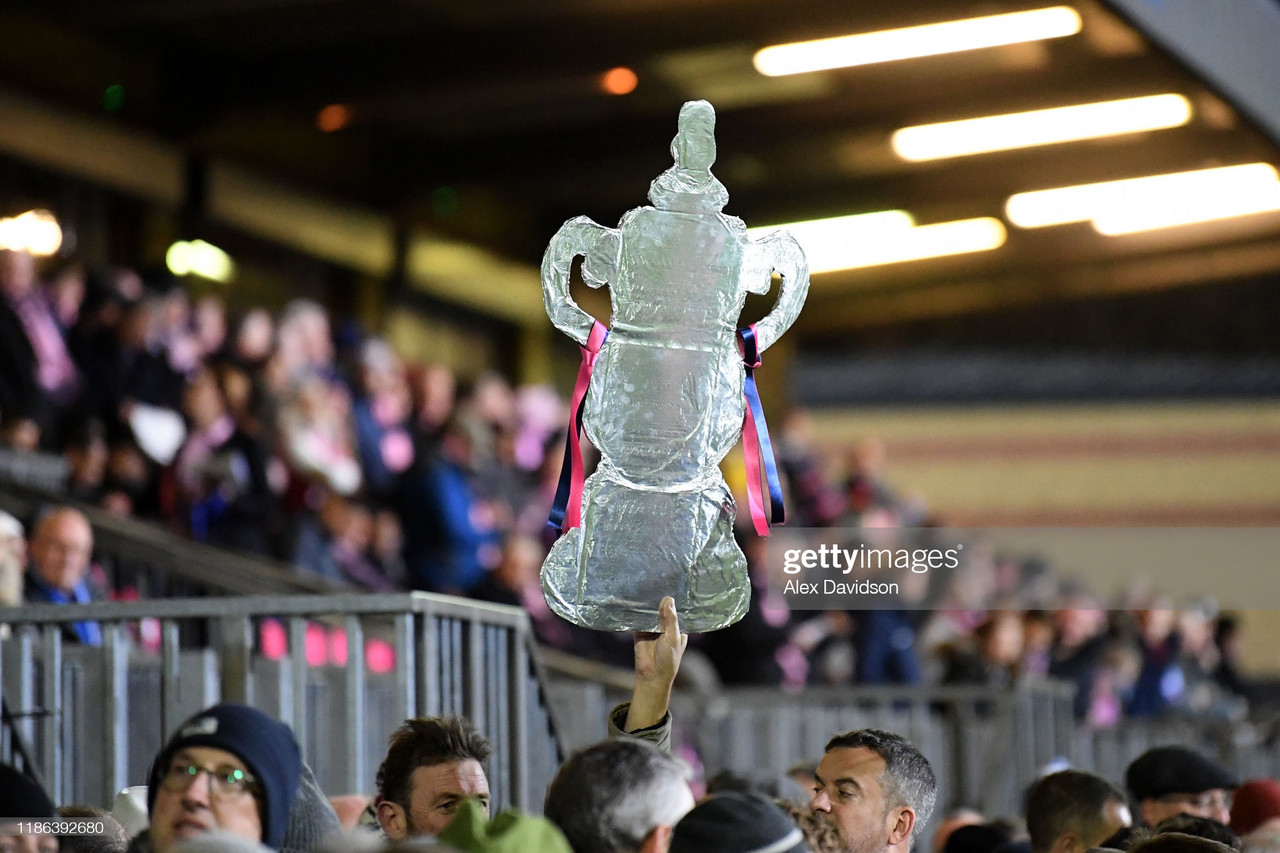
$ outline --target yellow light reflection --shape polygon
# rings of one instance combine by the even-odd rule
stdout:
[[[891,144],[896,154],[903,159],[914,162],[1039,146],[1175,127],[1189,123],[1193,113],[1190,102],[1181,94],[1155,95],[915,126],[899,129],[891,136]]]
[[[993,250],[1003,245],[1008,234],[999,219],[985,217],[917,226],[908,212],[896,210],[750,229],[748,233],[755,238],[779,228],[791,231],[805,251],[811,273],[862,268],[917,260]]]
[[[1259,162],[1232,166],[1157,175],[1018,193],[1006,200],[1005,211],[1010,221],[1019,227],[1032,228],[1092,220],[1098,232],[1114,235],[1274,211],[1280,203],[1280,174],[1273,165]]]
[[[1056,6],[1046,8],[779,45],[763,48],[755,54],[753,62],[759,73],[768,76],[780,76],[929,56],[1069,36],[1081,32],[1082,22],[1079,12],[1068,6]]]

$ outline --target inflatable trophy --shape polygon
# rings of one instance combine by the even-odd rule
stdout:
[[[706,632],[735,623],[747,610],[750,589],[745,557],[734,540],[735,503],[718,466],[744,432],[744,382],[757,357],[791,326],[802,308],[810,282],[803,252],[792,236],[782,231],[752,241],[742,220],[722,213],[729,194],[710,170],[716,155],[713,106],[703,100],[684,104],[671,150],[676,164],[651,183],[648,206],[627,211],[616,230],[579,216],[565,223],[551,240],[542,263],[543,302],[554,325],[583,346],[584,366],[575,395],[586,399],[575,415],[601,456],[596,472],[573,490],[564,521],[553,526],[565,528],[545,559],[541,577],[545,597],[553,611],[580,626],[609,631],[657,631],[660,599],[673,594],[684,631]],[[576,256],[583,256],[582,275],[589,286],[609,285],[613,320],[608,331],[574,302],[567,291],[571,267]],[[740,337],[736,324],[748,293],[768,293],[775,270],[783,281],[770,314]],[[763,449],[773,462],[766,436]],[[781,492],[771,489],[778,506]]]

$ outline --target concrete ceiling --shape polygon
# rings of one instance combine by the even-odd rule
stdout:
[[[678,107],[687,98],[706,97],[718,108],[718,175],[731,192],[727,210],[754,225],[894,208],[909,210],[920,223],[1002,214],[1006,197],[1025,190],[1254,161],[1280,162],[1280,149],[1215,92],[1095,0],[1074,2],[1086,25],[1070,38],[784,78],[764,78],[751,67],[752,52],[765,45],[1044,6],[1023,0],[900,0],[888,4],[835,0],[541,0],[41,0],[8,4],[0,14],[0,83],[102,119],[105,87],[122,84],[125,102],[110,120],[151,132],[199,158],[225,160],[481,247],[531,269],[559,223],[581,213],[612,225],[625,210],[643,204],[649,181],[667,167]],[[1081,301],[1280,273],[1280,213],[1125,238],[1103,237],[1083,223],[1029,231],[1010,226],[1007,244],[994,252],[818,275],[796,333],[816,340],[844,331]],[[889,133],[905,125],[1164,92],[1186,94],[1196,111],[1188,126],[1103,140],[913,164],[894,156]],[[611,97],[599,89],[600,74],[615,66],[629,66],[639,77],[634,93]],[[317,128],[317,115],[329,105],[343,105],[349,122],[331,133]]]

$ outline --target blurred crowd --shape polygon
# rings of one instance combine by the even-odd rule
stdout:
[[[548,543],[546,521],[560,471],[569,407],[550,386],[516,386],[493,372],[464,381],[443,365],[406,363],[387,342],[350,324],[335,326],[324,306],[298,299],[276,314],[259,307],[232,315],[217,294],[194,299],[172,278],[145,280],[132,270],[88,271],[73,261],[40,270],[25,252],[0,251],[0,443],[12,449],[60,454],[69,466],[68,498],[153,522],[200,541],[288,561],[302,571],[372,590],[422,589],[523,606],[543,643],[595,659],[630,665],[630,639],[579,629],[549,613],[537,577]],[[1235,719],[1247,713],[1248,691],[1238,669],[1238,624],[1207,600],[1176,603],[1155,592],[1136,592],[1123,601],[1107,601],[1058,579],[1051,567],[1031,557],[992,554],[895,611],[789,613],[765,584],[762,541],[744,526],[739,535],[753,572],[753,607],[740,624],[693,639],[691,655],[705,657],[712,677],[726,684],[976,684],[1004,686],[1035,678],[1062,678],[1077,684],[1077,714],[1096,726],[1111,726],[1124,717],[1183,712]],[[901,496],[890,484],[883,445],[871,441],[836,453],[814,448],[803,411],[795,411],[775,426],[791,525],[803,527],[923,527],[940,525],[923,500]]]

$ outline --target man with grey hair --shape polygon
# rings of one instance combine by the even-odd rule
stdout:
[[[847,853],[909,853],[913,841],[922,831],[933,811],[937,788],[935,775],[927,759],[908,741],[900,735],[875,729],[863,729],[838,735],[829,741],[815,775],[815,794],[810,805],[812,812],[825,814],[835,826]]]
[[[674,826],[695,804],[689,785],[690,769],[684,762],[669,755],[672,720],[668,709],[671,692],[688,639],[679,629],[674,597],[667,596],[659,603],[659,633],[637,633],[634,638],[636,683],[631,703],[613,709],[609,721],[609,740],[576,753],[560,768],[548,791],[543,813],[562,830],[575,853],[666,853]]]
[[[549,787],[543,814],[563,831],[574,853],[666,853],[673,827],[694,805],[687,764],[647,742],[629,737],[602,742],[573,755],[560,769]]]

